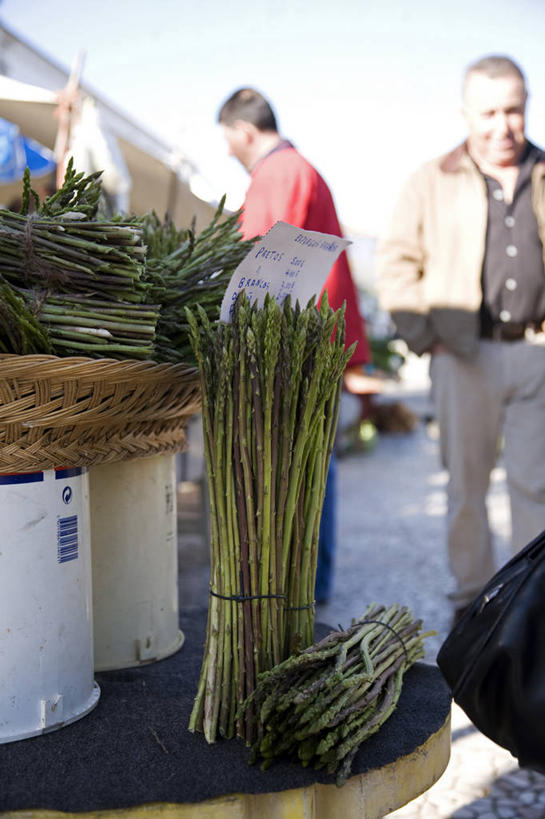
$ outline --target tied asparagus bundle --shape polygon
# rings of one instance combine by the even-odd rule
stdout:
[[[211,584],[205,652],[189,729],[203,731],[208,742],[237,734],[252,742],[254,727],[251,708],[237,717],[237,705],[254,690],[257,676],[291,654],[295,649],[312,644],[314,621],[314,589],[319,528],[326,478],[337,422],[342,373],[354,349],[344,350],[344,312],[331,310],[325,297],[318,312],[313,300],[303,309],[286,299],[282,308],[268,295],[262,308],[250,304],[243,291],[235,301],[232,324],[210,323],[204,309],[186,313],[200,374],[204,439],[210,494],[211,539],[210,552]]]
[[[75,172],[70,161],[62,188],[39,205],[39,200],[31,188],[29,174],[24,172],[22,213],[0,210],[0,274],[11,284],[33,288],[51,289],[60,292],[89,294],[114,301],[141,303],[145,300],[148,288],[142,278],[146,250],[143,243],[142,230],[138,223],[96,219],[100,188],[97,173],[86,177]],[[37,209],[34,213],[27,213],[32,195],[35,200]]]
[[[50,295],[37,299],[30,293],[26,293],[25,297],[42,325],[47,328],[49,340],[54,353],[58,355],[86,355],[90,357],[116,357],[146,359],[153,359],[155,330],[159,314],[159,305],[125,303],[73,295]]]
[[[58,355],[86,355],[92,357],[152,358],[158,361],[193,362],[185,307],[200,304],[211,320],[218,318],[223,294],[233,271],[254,244],[243,240],[238,228],[240,212],[224,217],[225,196],[208,226],[198,235],[194,226],[179,231],[168,218],[163,224],[153,212],[139,219],[103,218],[101,214],[102,192],[99,172],[86,176],[75,171],[70,160],[62,188],[42,202],[31,186],[28,168],[24,175],[21,213],[0,210],[0,337],[4,353],[52,352]]]
[[[55,294],[50,291],[35,291],[12,286],[0,276],[0,352],[21,355],[36,353],[63,355],[85,355],[89,357],[125,357],[145,359],[153,356],[154,349],[153,345],[155,329],[159,313],[159,306],[107,301],[84,295]]]
[[[224,195],[210,223],[201,233],[197,234],[194,227],[178,230],[168,218],[162,223],[155,213],[147,214],[143,221],[144,239],[147,246],[145,279],[150,285],[150,300],[161,304],[161,311],[157,329],[156,358],[163,361],[181,361],[194,363],[185,309],[199,304],[205,311],[210,321],[219,318],[221,304],[225,290],[235,269],[253,246],[253,240],[243,240],[238,226],[240,211],[223,218],[225,201]]]
[[[360,619],[345,631],[337,631],[259,676],[255,690],[241,706],[241,714],[254,713],[256,736],[252,744],[251,762],[261,761],[261,768],[266,769],[276,758],[287,757],[298,760],[305,766],[312,765],[317,769],[326,768],[329,774],[336,774],[337,785],[343,785],[350,773],[355,755],[362,742],[378,730],[394,711],[400,695],[404,672],[417,660],[424,656],[423,639],[433,633],[420,634],[421,621],[415,621],[405,607],[392,606],[388,608],[371,604]]]
[[[0,345],[3,352],[22,354],[42,352],[60,355],[75,355],[147,358],[153,357],[155,332],[159,310],[157,305],[142,303],[149,298],[149,285],[144,282],[145,249],[142,230],[137,221],[107,220],[98,218],[101,198],[100,172],[86,176],[75,172],[70,161],[62,188],[41,203],[31,187],[28,168],[24,175],[21,213],[0,210]],[[28,214],[32,201],[36,210]]]
[[[106,220],[99,218],[101,196],[100,173],[89,174],[76,173],[70,160],[62,187],[42,202],[31,186],[28,168],[24,175],[21,213],[0,210],[0,342],[2,351],[22,355],[41,352],[62,355],[84,355],[96,357],[152,358],[159,306],[142,303],[150,290],[143,280],[145,253],[141,228],[136,221]],[[29,214],[32,203],[35,211]]]

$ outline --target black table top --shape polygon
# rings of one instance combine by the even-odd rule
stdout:
[[[334,784],[334,777],[289,761],[278,762],[265,772],[248,764],[249,750],[241,740],[221,740],[209,746],[201,733],[192,734],[187,728],[199,677],[205,635],[206,611],[189,609],[180,613],[180,625],[186,640],[179,652],[162,661],[132,669],[95,673],[102,692],[97,707],[81,720],[48,734],[0,746],[0,811],[44,809],[72,812],[124,808],[149,803],[193,803],[232,793],[265,793],[305,787],[317,782]],[[414,751],[443,726],[450,710],[450,693],[437,666],[417,662],[405,675],[398,707],[384,725],[361,746],[353,763],[352,776],[382,767]],[[319,640],[331,629],[318,623],[315,634]]]

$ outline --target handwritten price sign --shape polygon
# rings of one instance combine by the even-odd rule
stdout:
[[[352,243],[348,240],[315,231],[302,230],[279,220],[254,247],[236,269],[227,288],[222,302],[220,320],[229,323],[234,303],[240,291],[244,290],[249,300],[261,306],[268,292],[280,305],[289,293],[294,304],[297,299],[303,307],[313,297],[320,293],[331,269],[341,252]]]

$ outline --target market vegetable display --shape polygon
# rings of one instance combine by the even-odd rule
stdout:
[[[0,274],[12,284],[48,287],[60,292],[100,294],[103,298],[109,295],[113,300],[142,302],[148,289],[142,280],[146,249],[143,243],[142,230],[136,221],[108,220],[97,218],[100,186],[96,173],[87,177],[76,173],[69,163],[63,187],[49,198],[32,213],[27,213],[32,194],[29,177],[26,173],[24,180],[22,213],[15,213],[9,210],[0,210]]]
[[[241,706],[239,716],[244,717],[251,713],[254,726],[251,762],[261,761],[264,770],[277,758],[289,757],[336,775],[336,783],[341,786],[349,776],[354,758],[361,743],[378,730],[393,712],[399,699],[404,674],[413,663],[424,656],[423,639],[434,632],[420,633],[422,622],[414,619],[406,608],[397,606],[386,607],[370,604],[360,619],[345,630],[334,631],[318,643],[294,655],[259,676],[254,691]]]
[[[294,650],[312,644],[314,620],[314,590],[319,526],[327,472],[336,429],[342,373],[354,348],[344,350],[344,312],[331,310],[324,297],[319,311],[313,301],[302,309],[287,299],[281,307],[268,295],[262,308],[249,303],[243,291],[235,302],[232,323],[211,323],[202,308],[187,313],[193,347],[200,371],[204,444],[209,480],[211,532],[210,557],[211,584],[206,643],[198,690],[190,722],[190,730],[202,730],[210,743],[220,735],[228,738],[236,734],[252,741],[254,726],[251,708],[237,717],[238,704],[253,691],[258,675],[290,655]]]
[[[75,171],[70,160],[62,188],[42,202],[32,188],[28,168],[24,178],[21,213],[0,209],[0,352],[23,354],[38,352],[95,357],[134,358],[193,363],[184,307],[201,304],[211,319],[217,318],[226,284],[234,270],[253,244],[243,240],[238,228],[239,212],[225,216],[223,198],[210,224],[199,235],[193,226],[179,231],[168,218],[162,222],[154,212],[141,218],[105,217],[101,211],[102,192],[99,172],[86,176]]]

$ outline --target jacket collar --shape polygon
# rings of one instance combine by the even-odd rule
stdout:
[[[475,169],[476,166],[469,154],[466,140],[440,159],[440,166],[441,170],[447,173],[454,173],[461,169]],[[528,140],[529,151],[536,154],[536,164],[539,164],[545,172],[545,152],[530,142]]]
[[[474,165],[469,155],[467,148],[467,142],[465,141],[441,158],[440,165],[441,170],[447,173],[452,173],[456,172],[462,168],[468,168]]]

